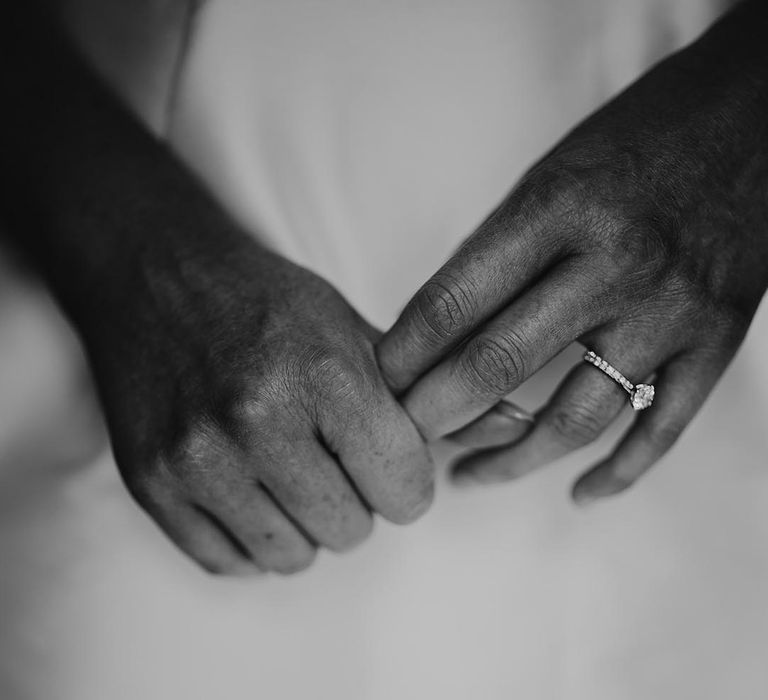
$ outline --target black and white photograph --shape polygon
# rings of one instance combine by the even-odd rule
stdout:
[[[768,0],[10,0],[0,25],[0,700],[765,700],[768,696],[768,310],[762,300],[768,286]]]

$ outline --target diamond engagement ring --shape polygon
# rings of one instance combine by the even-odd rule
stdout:
[[[587,351],[582,359],[587,362],[595,366],[612,379],[629,393],[631,406],[637,411],[643,410],[651,406],[653,402],[655,394],[655,389],[653,385],[641,383],[634,385],[620,372],[608,362],[592,351]]]

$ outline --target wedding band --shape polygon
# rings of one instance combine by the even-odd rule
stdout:
[[[590,350],[585,353],[583,359],[600,370],[613,380],[628,392],[633,409],[637,411],[646,409],[652,405],[655,394],[655,387],[651,384],[646,384],[642,383],[635,385],[630,382],[625,376],[609,363],[594,352]]]

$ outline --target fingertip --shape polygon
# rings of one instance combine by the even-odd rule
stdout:
[[[411,524],[422,518],[431,508],[435,500],[435,486],[432,481],[422,492],[421,497],[408,512],[401,524]]]
[[[464,427],[446,436],[452,442],[466,448],[479,449],[508,446],[517,442],[526,436],[532,428],[535,420],[532,414],[517,406],[503,400],[484,414]]]
[[[300,554],[295,554],[278,563],[274,564],[271,568],[273,572],[281,576],[293,576],[307,570],[315,563],[318,553],[317,547],[309,546]]]
[[[464,487],[498,484],[513,480],[524,475],[515,470],[512,461],[508,455],[505,448],[497,448],[473,453],[457,461],[453,467],[450,474],[451,481],[457,486]]]
[[[583,474],[574,484],[571,491],[572,500],[578,507],[587,507],[599,500],[622,493],[633,483],[618,478],[612,469],[607,464],[601,464]]]
[[[375,520],[369,511],[361,509],[362,512],[356,517],[354,524],[347,528],[343,536],[336,541],[325,543],[326,548],[336,554],[342,554],[350,552],[359,547],[372,535],[374,528]]]
[[[370,506],[385,520],[396,525],[408,525],[419,519],[430,509],[435,497],[435,469],[431,454],[424,443],[418,438],[418,447],[414,444],[402,452],[398,459],[386,462],[381,468],[381,477],[377,484],[369,484],[366,490],[366,499]]]
[[[435,498],[435,486],[433,480],[418,489],[418,495],[399,499],[394,499],[390,506],[379,510],[379,514],[386,520],[395,525],[409,525],[415,522],[421,518],[430,510]]]
[[[436,487],[435,480],[436,472],[434,460],[431,452],[424,442],[420,442],[416,459],[411,464],[410,476],[404,479],[401,487],[407,496],[402,499],[406,506],[398,518],[397,524],[410,524],[417,521],[429,511],[434,502],[436,494]]]
[[[589,489],[580,485],[578,480],[571,489],[571,498],[575,505],[581,508],[587,508],[599,498]]]

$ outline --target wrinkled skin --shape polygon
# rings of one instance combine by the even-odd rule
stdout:
[[[428,440],[451,434],[458,440],[479,433],[492,415],[498,421],[497,402],[575,340],[607,359],[636,384],[655,374],[657,397],[652,407],[642,412],[613,452],[576,482],[574,497],[583,502],[624,490],[666,453],[692,419],[738,349],[768,282],[768,59],[758,32],[748,30],[748,6],[692,46],[665,61],[575,129],[529,171],[520,184],[448,262],[417,293],[377,350],[383,371]],[[509,444],[476,450],[455,466],[454,476],[464,481],[495,482],[526,474],[596,439],[627,404],[627,393],[598,370],[584,362],[572,370],[529,426],[509,417]],[[475,438],[463,442],[479,448]]]
[[[176,157],[105,87],[46,10],[35,3],[15,3],[0,30],[8,60],[0,68],[0,80],[12,109],[0,111],[0,150],[5,156],[3,212],[8,218],[7,236],[41,274],[82,338],[98,388],[119,470],[134,497],[183,550],[209,571],[221,573],[294,572],[309,566],[319,546],[343,552],[368,537],[375,512],[396,523],[410,522],[426,510],[432,500],[433,470],[425,443],[380,376],[372,346],[378,335],[327,282],[264,248],[253,233],[243,231]]]
[[[205,568],[215,572],[296,571],[309,565],[319,544],[339,552],[366,538],[374,511],[395,522],[410,522],[427,508],[432,496],[432,469],[423,439],[449,434],[478,450],[455,473],[489,482],[528,472],[594,439],[627,402],[621,390],[591,366],[577,366],[535,420],[499,401],[570,342],[579,340],[610,360],[636,382],[655,372],[659,396],[610,457],[578,483],[579,499],[617,492],[631,483],[667,450],[697,411],[739,345],[766,285],[768,198],[765,3],[751,1],[702,41],[662,64],[567,137],[539,163],[466,244],[420,291],[378,347],[379,372],[372,347],[378,336],[324,280],[265,250],[231,223],[189,173],[106,91],[57,31],[26,4],[14,4],[1,29],[8,58],[0,69],[9,109],[0,111],[0,145],[9,166],[3,176],[8,235],[43,275],[83,339],[100,392],[118,465],[131,492],[175,542]],[[398,406],[383,376],[404,401]]]
[[[292,573],[311,564],[317,544],[342,552],[366,538],[372,529],[371,508],[397,524],[412,521],[426,509],[432,497],[432,471],[427,449],[410,420],[388,391],[376,366],[372,344],[377,335],[325,281],[262,248],[238,232],[218,232],[216,242],[199,258],[193,247],[157,249],[142,259],[129,286],[130,299],[121,299],[121,309],[113,309],[109,301],[96,306],[86,323],[85,337],[103,400],[120,469],[132,493],[179,546],[211,572],[243,573],[258,570]]]

